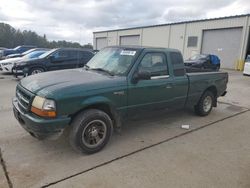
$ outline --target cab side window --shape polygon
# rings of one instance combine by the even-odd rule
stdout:
[[[146,71],[150,72],[151,76],[152,77],[157,76],[161,76],[168,75],[168,69],[165,56],[161,53],[147,53],[143,58],[140,63],[138,69],[139,73],[141,71]]]

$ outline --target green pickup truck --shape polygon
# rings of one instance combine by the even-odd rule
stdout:
[[[16,118],[24,129],[28,131],[31,135],[39,139],[42,139],[59,135],[67,128],[70,129],[69,138],[71,144],[76,150],[87,153],[93,153],[102,149],[108,142],[114,129],[120,129],[124,120],[136,115],[143,114],[147,111],[193,107],[196,113],[201,116],[205,116],[209,114],[213,107],[217,106],[217,98],[226,94],[228,78],[228,74],[224,72],[214,72],[186,73],[181,53],[175,49],[123,46],[115,46],[105,48],[96,54],[83,68],[42,73],[22,79],[16,88],[16,96],[13,100],[13,110]]]

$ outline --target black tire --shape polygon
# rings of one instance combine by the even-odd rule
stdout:
[[[213,105],[215,101],[215,97],[214,93],[208,90],[204,92],[196,106],[194,108],[196,114],[200,116],[204,116],[208,115],[211,111],[213,107]],[[206,105],[205,103],[206,103],[208,102],[211,103]]]
[[[43,68],[37,67],[33,67],[35,68],[30,69],[28,73],[28,75],[32,75],[44,72],[45,70]]]
[[[90,154],[95,153],[99,151],[104,148],[104,147],[108,142],[109,141],[113,131],[113,124],[111,118],[104,112],[100,110],[94,109],[90,109],[82,112],[77,115],[73,120],[71,124],[71,129],[69,137],[71,146],[76,150],[81,152],[84,153]],[[96,140],[98,135],[99,141],[97,142]],[[94,145],[94,142],[96,142],[96,145]],[[95,134],[97,136],[94,136],[94,132]]]

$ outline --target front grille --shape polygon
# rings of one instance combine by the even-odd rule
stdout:
[[[21,86],[17,87],[16,91],[16,95],[18,102],[19,107],[23,110],[26,111],[28,111],[30,107],[31,99],[32,101],[32,96],[27,92],[23,89],[22,89],[19,87]]]

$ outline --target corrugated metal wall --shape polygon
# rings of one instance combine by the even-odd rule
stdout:
[[[107,46],[116,45],[120,45],[120,37],[130,35],[139,35],[139,45],[172,48],[178,49],[182,52],[185,59],[196,53],[201,53],[202,46],[203,30],[221,29],[230,28],[235,28],[242,27],[242,35],[240,41],[240,52],[235,55],[236,59],[244,59],[247,46],[247,42],[249,30],[250,22],[249,16],[240,16],[236,17],[221,19],[211,20],[192,22],[177,24],[166,25],[149,27],[132,29],[112,31],[100,32],[94,33],[94,48],[96,48],[96,38],[103,37],[107,37]],[[189,36],[197,36],[198,38],[197,46],[189,47],[187,45]]]

